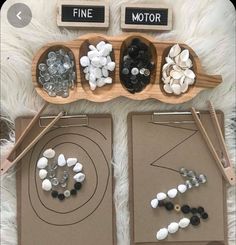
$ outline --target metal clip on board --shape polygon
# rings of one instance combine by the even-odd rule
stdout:
[[[6,159],[2,162],[1,163],[1,175],[3,174],[9,169],[22,159],[35,144],[52,128],[55,124],[64,114],[64,112],[60,112],[56,117],[52,117],[52,120],[50,120],[49,124],[42,130],[26,148],[14,159],[15,155],[15,153],[17,149],[33,127],[38,121],[39,118],[41,114],[45,109],[47,107],[48,103],[46,103],[41,109],[34,117],[29,124],[20,137]]]
[[[231,163],[224,139],[216,113],[212,103],[209,100],[208,104],[213,126],[221,148],[222,154],[222,156],[219,156],[213,145],[211,140],[208,135],[200,119],[197,114],[196,110],[193,108],[191,108],[192,115],[199,130],[215,160],[220,170],[226,181],[230,183],[231,185],[235,185],[236,178],[235,177],[235,173]]]

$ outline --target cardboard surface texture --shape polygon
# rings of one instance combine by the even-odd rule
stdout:
[[[189,245],[227,245],[227,225],[225,183],[219,170],[200,133],[197,129],[195,123],[161,124],[157,124],[153,123],[153,113],[134,113],[129,115],[128,123],[129,127],[129,164],[130,186],[131,233],[131,244],[145,245],[160,244]],[[208,182],[190,190],[172,200],[173,204],[187,204],[191,207],[203,206],[209,215],[209,219],[205,221],[201,220],[201,224],[197,227],[190,226],[185,229],[181,229],[176,233],[168,236],[164,241],[157,241],[156,234],[159,229],[166,227],[172,222],[178,222],[184,215],[173,210],[168,212],[165,208],[158,207],[157,209],[151,208],[150,201],[155,197],[158,192],[166,192],[172,188],[176,188],[179,184],[184,183],[184,178],[178,173],[179,167],[183,167],[207,175]],[[212,140],[216,149],[219,150],[217,139],[214,133],[209,114],[201,111],[201,120]],[[188,115],[177,116],[164,115],[158,117],[157,120],[168,122],[169,121],[179,121],[194,120]],[[218,113],[219,120],[223,129],[223,113]]]
[[[46,134],[21,161],[18,165],[17,178],[18,209],[19,245],[33,244],[36,245],[53,245],[78,244],[91,245],[98,244],[110,245],[115,244],[115,216],[113,210],[113,201],[112,197],[113,189],[111,158],[112,151],[111,147],[112,143],[112,118],[108,115],[90,115],[88,118],[88,125],[80,125],[81,119],[72,118],[67,120],[67,126],[72,122],[72,126],[68,127],[55,127]],[[38,159],[46,148],[54,148],[57,156],[62,153],[67,157],[77,157],[79,162],[83,164],[83,168],[86,178],[81,189],[75,197],[71,197],[63,201],[57,199],[53,199],[50,192],[46,192],[42,190],[41,185],[42,181],[38,178],[38,171],[36,164]],[[43,129],[37,124],[32,130],[21,146],[21,150]],[[29,118],[18,118],[16,123],[17,138],[24,129],[29,121]],[[72,189],[74,181],[71,177],[68,185],[68,189]],[[44,118],[41,122],[43,125]]]

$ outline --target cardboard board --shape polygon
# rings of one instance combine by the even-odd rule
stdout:
[[[54,245],[76,244],[91,245],[98,244],[111,245],[116,244],[115,237],[115,219],[112,194],[113,192],[113,178],[111,162],[112,148],[112,118],[108,115],[91,115],[85,118],[75,118],[73,117],[59,120],[56,126],[64,126],[62,127],[54,127],[44,136],[22,160],[17,166],[18,234],[18,245],[32,244],[37,245]],[[61,152],[67,157],[77,157],[83,165],[83,171],[86,177],[82,187],[75,197],[71,197],[63,201],[51,197],[50,192],[43,191],[41,187],[42,182],[38,176],[38,171],[36,164],[38,159],[46,148],[54,148],[58,156]],[[16,132],[17,138],[29,122],[29,118],[18,118],[16,121]],[[21,146],[21,150],[43,129],[37,124],[32,130]],[[72,188],[74,183],[73,177],[69,179],[68,189]],[[40,119],[40,125],[46,125],[50,119]]]
[[[131,244],[146,245],[158,244],[191,245],[227,245],[227,221],[226,204],[225,183],[219,170],[200,133],[197,129],[195,123],[183,123],[167,124],[174,121],[181,122],[193,120],[191,115],[162,115],[154,119],[152,111],[149,113],[133,113],[129,115],[128,123],[129,137],[129,164],[130,198],[131,224]],[[191,225],[187,228],[167,237],[168,238],[160,242],[156,238],[156,234],[159,229],[166,227],[172,222],[178,222],[184,215],[175,211],[168,211],[164,208],[159,207],[156,209],[151,208],[150,201],[155,197],[158,192],[166,192],[170,189],[185,181],[178,171],[180,167],[184,167],[206,175],[209,181],[206,184],[188,191],[184,194],[173,199],[174,204],[187,204],[193,207],[203,206],[209,215],[209,219],[206,221],[201,220],[201,224],[196,228]],[[201,112],[200,117],[217,150],[219,151],[219,147],[211,122],[209,114],[205,112]],[[223,113],[217,113],[223,130]],[[155,121],[168,122],[163,124],[152,123]]]

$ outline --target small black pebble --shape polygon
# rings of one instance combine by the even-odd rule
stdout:
[[[205,211],[203,207],[198,207],[197,211],[198,211],[199,214],[205,213],[203,212]]]
[[[53,198],[57,198],[58,196],[58,191],[53,191],[52,190],[51,195]]]
[[[169,211],[173,210],[174,208],[174,207],[173,203],[169,202],[166,202],[165,204],[165,208]]]
[[[79,182],[77,182],[74,184],[74,188],[77,190],[80,190],[82,186],[83,185]]]
[[[192,214],[196,214],[198,212],[197,208],[191,208],[191,212]]]
[[[73,196],[77,194],[77,193],[76,189],[72,189],[70,192],[72,196],[73,194]]]
[[[207,219],[208,218],[208,214],[205,212],[201,214],[202,219]]]
[[[184,205],[181,207],[181,211],[185,214],[191,213],[190,212],[190,207],[188,205]]]
[[[61,194],[58,194],[58,199],[61,201],[65,199],[65,197],[63,193],[59,193]]]
[[[195,215],[191,217],[190,222],[193,226],[198,226],[200,223],[200,218],[197,216]]]

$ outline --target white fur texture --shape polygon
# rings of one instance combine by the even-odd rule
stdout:
[[[173,7],[173,30],[169,32],[149,32],[152,36],[160,40],[174,40],[186,43],[191,46],[200,57],[204,71],[209,74],[221,74],[223,78],[223,83],[213,90],[204,91],[191,101],[178,105],[168,105],[155,100],[137,101],[120,98],[107,103],[94,103],[87,101],[80,101],[64,106],[51,105],[47,112],[54,114],[63,108],[71,113],[111,113],[114,120],[114,134],[113,157],[114,171],[116,182],[114,197],[117,215],[117,233],[118,245],[129,245],[128,179],[128,171],[127,164],[128,160],[127,141],[127,114],[132,111],[169,110],[186,110],[192,105],[199,109],[206,109],[206,100],[210,99],[217,109],[221,109],[225,114],[225,127],[226,139],[234,164],[235,162],[235,86],[235,11],[233,5],[227,0],[203,0],[199,1],[193,0],[161,0],[157,3],[165,2]],[[6,18],[7,7],[16,1],[8,0],[1,11],[1,114],[13,124],[15,117],[32,114],[38,111],[43,102],[36,93],[31,82],[31,62],[34,54],[45,43],[58,40],[71,40],[90,30],[72,30],[56,27],[56,0],[23,0],[31,8],[33,15],[32,23],[23,29],[17,29],[10,26]],[[16,207],[15,178],[14,170],[3,177],[1,183],[1,245],[17,245]],[[110,1],[110,26],[107,32],[108,35],[116,35],[121,33],[120,24],[120,8],[127,0]],[[235,188],[231,187],[228,190],[228,225],[229,231],[228,236],[230,244],[235,244],[235,195]],[[11,134],[11,140],[2,142],[1,147],[2,157],[6,156],[13,144],[15,134]],[[130,0],[129,2],[141,3],[141,1]]]

